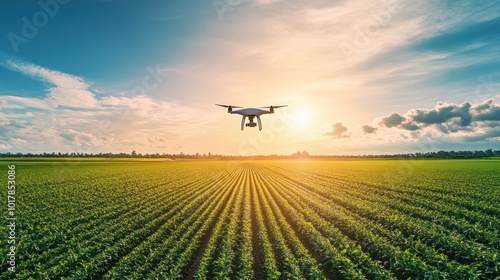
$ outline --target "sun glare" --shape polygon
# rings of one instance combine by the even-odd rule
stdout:
[[[307,127],[311,125],[312,117],[312,112],[308,110],[301,110],[293,113],[293,115],[294,125],[298,128],[302,129]]]

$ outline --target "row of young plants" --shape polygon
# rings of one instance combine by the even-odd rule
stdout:
[[[21,179],[20,188],[22,195],[19,200],[20,216],[22,219],[22,225],[19,230],[21,241],[18,247],[20,254],[19,270],[23,273],[29,273],[31,266],[36,266],[37,271],[45,271],[43,265],[59,257],[58,251],[63,254],[67,252],[60,243],[65,242],[73,242],[75,238],[69,236],[68,222],[73,216],[72,208],[68,207],[63,197],[59,204],[54,199],[52,188],[57,189],[62,187],[58,185],[53,186],[41,181],[28,181],[25,177],[30,177],[29,166],[25,167],[21,165],[23,171]],[[85,189],[84,186],[72,185],[67,187],[66,199],[73,200],[80,194],[81,189]],[[50,208],[42,209],[35,207],[29,207],[33,204],[43,205],[49,201]],[[41,253],[49,257],[43,258],[39,261]],[[45,169],[46,173],[52,171],[51,169]],[[70,212],[69,216],[65,212]]]
[[[320,178],[320,184],[335,185],[339,189],[346,190],[354,191],[356,196],[363,195],[363,200],[370,200],[375,203],[384,203],[384,201],[396,201],[403,202],[392,206],[401,207],[395,210],[411,213],[421,218],[430,220],[431,219],[451,229],[471,237],[470,238],[494,247],[498,245],[498,227],[500,227],[500,220],[496,217],[477,211],[473,212],[463,208],[458,207],[454,204],[444,203],[437,198],[429,194],[422,197],[413,194],[419,190],[414,188],[410,189],[406,189],[399,186],[395,186],[387,187],[375,181],[369,184],[365,183],[358,183],[351,181],[328,177],[328,179]],[[311,181],[311,177],[319,178],[311,174],[306,174]],[[370,190],[368,194],[366,190]]]
[[[450,209],[456,209],[459,215],[465,213],[469,215],[473,213],[491,218],[498,220],[500,209],[496,205],[500,203],[500,193],[497,183],[500,178],[493,170],[485,173],[482,165],[474,166],[469,170],[454,172],[454,165],[446,162],[422,162],[420,166],[415,166],[408,174],[398,171],[398,165],[403,164],[398,161],[361,161],[355,163],[357,167],[341,168],[341,172],[335,170],[339,163],[323,162],[313,162],[314,169],[304,170],[293,169],[294,173],[310,177],[322,178],[333,183],[344,183],[344,186],[371,186],[370,191],[377,193],[379,191],[389,191],[398,193],[405,197],[420,197],[424,199],[430,199],[431,205],[436,205],[440,207],[444,205],[455,206]],[[286,172],[289,167],[287,163],[272,167],[280,169]],[[437,164],[447,165],[446,169],[437,171],[431,168],[442,166]],[[374,166],[382,164],[382,168],[378,167],[377,171],[373,171]]]
[[[338,181],[343,181],[349,184],[360,183],[364,185],[377,186],[377,189],[389,189],[396,192],[401,192],[407,195],[420,195],[426,198],[430,197],[437,201],[457,206],[457,209],[475,211],[495,217],[500,217],[500,208],[494,207],[500,203],[500,191],[497,183],[500,179],[497,171],[499,163],[495,161],[424,161],[414,166],[410,166],[409,172],[402,172],[397,168],[404,163],[397,161],[382,162],[384,168],[376,171],[370,170],[372,167],[369,162],[359,162],[360,169],[347,169],[341,174],[331,174],[324,165],[315,165],[321,170],[316,173]]]
[[[257,267],[262,267],[262,274],[265,279],[279,279],[282,275],[279,269],[277,261],[269,235],[268,231],[263,218],[264,213],[259,202],[259,195],[255,186],[255,181],[253,176],[249,176],[247,182],[250,187],[252,206],[253,211],[252,214],[255,224],[257,234],[258,246],[257,251],[262,257],[258,260],[262,263],[257,263]]]
[[[291,213],[303,213],[301,219],[296,219],[296,221],[309,225],[311,232],[313,227],[317,231],[317,235],[327,240],[328,244],[336,248],[340,249],[340,254],[345,255],[346,259],[335,268],[345,273],[338,276],[345,279],[350,274],[353,278],[356,274],[349,270],[346,270],[349,266],[354,265],[360,269],[356,276],[361,279],[379,278],[387,279],[394,278],[391,272],[385,269],[377,260],[373,260],[370,255],[363,251],[361,247],[346,236],[336,227],[332,225],[329,221],[323,219],[314,211],[312,211],[311,206],[324,203],[323,201],[313,201],[310,203],[305,203],[308,194],[302,194],[298,196],[294,195],[294,188],[297,187],[285,181],[285,176],[278,179],[274,178],[269,181],[269,189],[273,194],[277,202],[283,206],[285,214],[289,208]],[[308,240],[313,240],[314,235],[307,234],[303,237]],[[333,260],[327,259],[327,263]],[[270,178],[268,173],[266,177]],[[335,269],[331,272],[335,273]]]
[[[55,264],[45,261],[48,256],[60,256],[60,253],[72,248],[82,252],[81,248],[86,248],[90,244],[105,246],[105,243],[111,243],[115,240],[119,240],[121,237],[115,235],[120,232],[124,234],[131,229],[123,225],[132,225],[136,224],[140,225],[163,214],[163,211],[156,206],[158,203],[162,203],[168,197],[172,199],[167,207],[176,203],[183,199],[182,193],[175,195],[165,195],[156,197],[150,200],[141,200],[141,203],[133,203],[129,204],[128,211],[121,211],[117,209],[110,213],[118,213],[113,217],[107,217],[103,220],[96,216],[96,220],[101,220],[95,223],[83,223],[80,225],[85,225],[90,224],[94,226],[80,228],[82,227],[75,226],[73,230],[67,231],[59,241],[53,239],[58,236],[52,235],[50,240],[54,240],[55,248],[45,247],[44,251],[39,253],[31,260],[36,263],[41,262],[49,267]],[[44,246],[43,239],[39,242],[32,242],[38,246]],[[142,215],[139,209],[147,211],[148,215]],[[56,263],[59,258],[49,258]],[[28,235],[25,240],[30,240]],[[37,238],[32,241],[39,241]],[[27,249],[26,253],[31,253]],[[86,255],[87,258],[92,256]]]
[[[216,206],[220,205],[220,200],[226,199],[228,194],[231,190],[229,185],[222,186],[219,184],[227,179],[220,177],[206,185],[210,191],[205,190],[202,186],[191,198],[179,202],[179,206],[188,205],[177,212],[176,218],[170,220],[163,224],[152,234],[140,244],[131,251],[128,255],[124,256],[116,266],[103,277],[111,279],[122,278],[132,278],[137,279],[142,278],[154,272],[154,269],[159,266],[162,261],[165,262],[179,257],[179,253],[174,249],[186,239],[186,234],[193,235],[201,227],[203,222],[212,222],[207,219],[211,211],[215,213]],[[228,177],[233,179],[239,175],[235,173]],[[171,270],[172,274],[178,270]]]
[[[347,209],[343,212],[356,214],[365,219],[357,221],[356,217],[352,218],[355,224],[368,225],[372,221],[387,232],[395,231],[400,232],[402,236],[401,241],[409,240],[414,241],[407,244],[407,250],[419,252],[423,260],[427,263],[434,263],[439,270],[448,273],[460,273],[457,275],[473,275],[473,277],[482,277],[486,279],[498,274],[498,256],[494,250],[476,242],[458,233],[450,231],[438,224],[413,217],[411,213],[407,214],[386,205],[397,204],[401,209],[405,203],[393,198],[381,198],[387,200],[383,203],[370,201],[370,191],[366,186],[343,184],[330,186],[324,182],[318,186],[316,181],[302,177],[291,180],[291,184],[299,183],[301,189],[309,189],[311,193],[316,193],[321,197],[325,197],[332,202],[331,206],[339,205]],[[283,176],[288,177],[297,177],[297,172],[290,171]],[[352,195],[351,187],[358,190],[358,196]],[[340,210],[334,208],[329,212],[336,213]],[[395,237],[388,237],[390,242],[394,242]],[[414,250],[415,244],[419,245],[420,250]],[[360,198],[359,193],[364,193],[364,197]],[[297,197],[307,197],[302,194]],[[318,196],[312,201],[318,201]],[[359,233],[359,229],[352,232]],[[331,217],[326,219],[331,221]]]
[[[304,189],[298,189],[296,195],[307,199],[303,202],[313,211],[309,212],[310,216],[318,215],[316,218],[327,220],[349,238],[358,244],[374,258],[383,262],[389,264],[388,269],[395,272],[399,278],[404,277],[412,277],[425,276],[437,279],[443,279],[448,274],[440,274],[437,270],[452,273],[454,277],[463,276],[457,268],[461,268],[461,265],[452,266],[444,255],[440,254],[426,246],[417,242],[412,242],[403,237],[400,232],[387,230],[379,225],[350,212],[336,205],[322,199],[313,193],[301,192]],[[398,246],[402,246],[406,250],[400,250]],[[314,200],[317,204],[311,204]]]
[[[120,185],[126,199],[122,201],[109,201],[102,199],[96,200],[97,204],[106,208],[107,212],[104,218],[99,207],[94,207],[95,211],[82,212],[76,219],[74,214],[66,215],[65,211],[71,204],[67,205],[65,200],[75,200],[78,196],[87,197],[81,191],[87,188],[86,182],[66,186],[67,192],[66,197],[60,197],[59,212],[45,213],[55,222],[51,223],[37,221],[37,217],[46,217],[39,212],[24,212],[22,216],[23,222],[26,226],[21,234],[24,247],[20,245],[18,251],[24,256],[19,263],[17,276],[23,278],[33,277],[38,279],[73,277],[77,275],[83,277],[92,277],[103,273],[119,259],[142,240],[151,235],[158,227],[169,220],[175,225],[176,219],[172,219],[178,206],[184,206],[186,201],[191,201],[198,197],[203,197],[209,194],[208,188],[210,180],[215,178],[206,177],[207,171],[192,174],[193,176],[184,179],[187,184],[184,188],[179,188],[179,184],[174,180],[165,182],[166,177],[149,178],[152,184],[148,186],[139,184],[152,174],[143,174],[128,184],[123,184],[124,180],[120,181],[110,176],[109,170],[103,170],[108,173],[109,181],[101,178],[101,183],[108,183],[109,188],[99,190],[113,195],[110,190]],[[47,193],[42,190],[61,186],[50,186],[45,185],[44,188],[34,187],[24,193],[40,201]],[[219,170],[218,177],[223,178],[225,174]],[[217,189],[218,185],[212,185],[213,190]],[[198,204],[194,203],[192,208],[196,208]],[[74,223],[80,218],[80,223]]]
[[[201,259],[193,279],[210,279],[214,277],[229,277],[232,270],[231,264],[235,255],[234,248],[236,240],[236,230],[242,208],[242,202],[244,191],[242,184],[245,178],[245,174],[241,175],[236,182],[229,182],[229,184],[234,186],[236,194],[236,199],[231,201],[234,202],[226,205],[223,212],[219,217],[212,230],[212,234],[204,250],[202,259]]]
[[[467,178],[476,178],[463,167],[439,167],[440,173],[436,174],[423,163],[409,176],[389,178],[379,171],[394,168],[397,161],[377,161],[360,163],[316,161],[308,162],[263,161],[229,163],[208,162],[137,162],[79,163],[51,178],[54,168],[38,163],[25,167],[20,189],[22,200],[19,215],[23,218],[20,229],[19,263],[17,277],[25,279],[275,279],[493,279],[500,276],[497,208],[485,202],[497,202],[498,198],[485,198],[487,190],[475,191],[482,183],[495,194],[495,176],[487,172],[478,172],[477,182]],[[12,276],[1,272],[0,279],[8,279]],[[7,252],[3,246],[0,250],[3,259]],[[456,176],[444,181],[449,176]]]
[[[300,176],[300,180],[304,180],[311,181],[318,185],[325,185],[334,186],[338,189],[346,191],[351,195],[374,204],[383,204],[394,209],[397,212],[402,212],[427,221],[432,221],[441,225],[452,231],[462,234],[467,238],[484,244],[500,250],[500,219],[484,213],[460,208],[454,205],[437,200],[430,195],[424,196],[413,195],[411,191],[404,191],[395,187],[389,188],[373,183],[369,185],[361,183],[357,183],[341,180],[335,181],[331,178],[328,179],[310,174]],[[397,200],[400,203],[392,203]],[[369,188],[370,192],[365,191]]]
[[[368,186],[373,187],[373,193],[380,193],[380,197],[385,195],[382,193],[390,193],[396,196],[397,200],[407,198],[407,203],[416,204],[420,202],[427,207],[439,210],[444,214],[453,217],[462,218],[466,218],[472,222],[480,223],[485,226],[493,225],[495,228],[500,222],[500,209],[493,206],[497,203],[500,203],[500,201],[491,202],[487,201],[491,195],[490,193],[476,194],[472,195],[469,191],[461,194],[457,194],[453,192],[443,193],[442,189],[448,189],[444,186],[451,184],[445,180],[441,181],[437,180],[431,176],[432,179],[427,180],[426,183],[419,183],[419,185],[415,185],[412,180],[405,180],[398,178],[391,178],[392,183],[388,185],[383,181],[373,180],[373,176],[371,183],[365,180],[341,179],[336,179],[337,182],[341,182],[346,185],[354,185],[359,184],[362,186]],[[464,189],[468,187],[455,185],[454,189]],[[486,187],[488,184],[479,180],[481,187]],[[477,190],[477,185],[470,189]],[[441,191],[436,193],[435,189],[440,189]]]
[[[481,244],[457,231],[451,231],[443,227],[439,221],[433,220],[429,221],[418,218],[419,213],[414,213],[406,214],[401,211],[391,211],[391,208],[402,208],[406,203],[393,199],[382,197],[386,202],[377,204],[377,215],[381,216],[382,212],[391,213],[400,219],[394,223],[394,227],[405,225],[404,221],[407,221],[411,231],[415,236],[418,233],[419,240],[435,248],[444,253],[449,257],[462,263],[476,267],[482,268],[485,275],[490,275],[492,270],[498,269],[498,265],[494,265],[497,258],[495,252],[498,249]],[[370,204],[367,198],[359,200],[365,205],[364,208],[368,210]],[[487,244],[494,243],[495,238],[486,242]],[[389,205],[390,207],[385,208],[384,205]],[[489,231],[495,231],[492,227]],[[399,207],[394,207],[394,205],[399,205]],[[391,224],[387,222],[383,224]],[[386,217],[391,214],[387,214]]]
[[[176,237],[175,241],[163,247],[168,250],[157,250],[158,255],[164,256],[153,271],[147,274],[146,279],[182,279],[189,265],[195,257],[196,250],[201,244],[203,237],[207,235],[209,230],[214,225],[218,218],[224,211],[227,205],[233,204],[236,198],[236,191],[232,184],[227,184],[220,188],[224,191],[210,204],[210,206],[200,214],[194,213],[188,217],[196,220],[192,222],[186,221],[186,228],[177,230],[178,235],[172,235]]]
[[[295,235],[292,229],[286,221],[284,217],[277,207],[267,191],[267,188],[261,175],[254,170],[251,170],[251,174],[254,183],[253,186],[256,190],[263,215],[265,223],[273,241],[272,243],[278,259],[281,260],[282,274],[286,279],[325,279],[321,272],[317,263],[310,255]]]

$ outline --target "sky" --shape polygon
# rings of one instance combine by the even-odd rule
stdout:
[[[324,0],[188,0],[184,1],[80,0],[9,1],[0,2],[0,152],[83,152],[198,153],[208,153],[240,155],[287,154],[307,150],[310,154],[335,155],[389,154],[453,150],[500,149],[500,5],[500,1],[472,1]],[[252,107],[288,105],[262,117],[263,131],[251,127],[240,131],[241,116],[229,114],[216,104]]]

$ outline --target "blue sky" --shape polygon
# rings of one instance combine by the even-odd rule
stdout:
[[[238,1],[119,1],[44,0],[38,1],[2,1],[0,8],[0,152],[109,152],[206,152],[230,154],[289,154],[301,149],[317,154],[353,154],[419,152],[444,149],[483,149],[500,147],[500,31],[500,1],[411,1],[381,0],[368,3],[359,0],[327,1],[242,0]],[[263,117],[264,130],[250,129],[239,131],[240,119],[214,107],[214,102],[245,106],[290,105],[279,113]]]

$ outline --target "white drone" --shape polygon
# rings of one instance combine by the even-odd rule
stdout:
[[[243,132],[244,126],[251,127],[256,127],[257,124],[254,122],[254,118],[257,117],[258,124],[259,128],[259,130],[262,130],[262,123],[260,117],[261,115],[266,114],[272,114],[274,113],[274,109],[283,107],[287,107],[287,105],[262,107],[260,108],[269,108],[269,111],[256,108],[246,108],[239,110],[233,110],[233,108],[243,108],[243,107],[228,105],[215,104],[215,105],[223,107],[228,108],[228,109],[227,113],[234,114],[238,114],[242,115],[241,129]],[[246,124],[245,125],[245,120],[247,116],[250,122]]]

